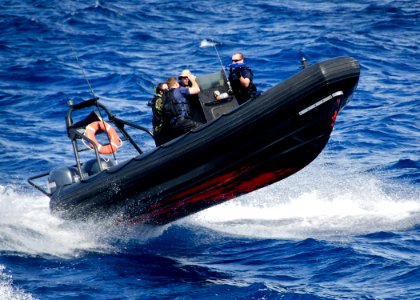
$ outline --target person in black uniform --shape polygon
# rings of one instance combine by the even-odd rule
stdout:
[[[232,87],[233,93],[239,104],[241,104],[257,96],[257,90],[255,85],[253,82],[253,74],[251,69],[245,65],[244,60],[244,55],[239,52],[232,54],[232,63],[230,66],[229,80]]]
[[[200,122],[194,121],[191,117],[191,113],[190,104],[187,98],[193,95],[196,95],[200,93],[200,88],[196,80],[196,76],[191,74],[187,76],[189,81],[191,82],[191,87],[180,86],[180,85],[176,78],[172,77],[168,78],[167,84],[169,89],[164,96],[165,97],[163,109],[164,118],[169,125],[171,134],[176,137],[202,125]]]

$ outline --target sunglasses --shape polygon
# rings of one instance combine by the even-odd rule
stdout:
[[[232,59],[232,62],[238,62],[242,60],[243,59]]]

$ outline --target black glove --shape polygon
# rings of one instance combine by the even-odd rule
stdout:
[[[234,77],[235,78],[239,79],[242,75],[241,74],[241,68],[237,67],[239,68],[235,68],[233,71]]]

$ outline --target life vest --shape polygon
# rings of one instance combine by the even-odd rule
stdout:
[[[187,99],[183,96],[177,99],[174,94],[176,89],[171,89],[167,91],[162,95],[163,111],[162,110],[163,119],[163,123],[166,125],[173,126],[177,118],[181,117],[188,118],[190,114],[189,111],[189,104]]]
[[[250,83],[248,87],[246,88],[241,85],[240,80],[239,78],[235,76],[235,72],[233,70],[232,65],[230,68],[229,80],[231,84],[233,92],[240,105],[250,99],[255,98],[257,94],[257,90],[255,85],[253,82],[253,73],[251,69],[245,65],[244,65],[239,68],[242,75],[244,71],[245,72],[250,76],[242,76],[250,79]]]

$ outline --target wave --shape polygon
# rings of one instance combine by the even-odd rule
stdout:
[[[50,214],[49,207],[49,201],[47,197],[18,192],[19,188],[15,186],[0,186],[0,252],[28,256],[51,256],[65,258],[77,257],[86,252],[110,253],[119,251],[114,245],[115,242],[127,242],[133,239],[137,241],[144,241],[151,237],[159,235],[164,231],[166,227],[152,228],[145,226],[135,226],[129,227],[119,226],[107,221],[97,222],[74,222],[61,219]]]
[[[19,289],[13,286],[13,283],[12,276],[6,273],[5,272],[5,267],[1,265],[0,266],[0,299],[9,300],[32,300],[34,299],[31,295],[26,293]]]
[[[0,251],[23,253],[30,255],[48,254],[55,256],[67,256],[73,254],[78,251],[102,248],[97,243],[88,236],[88,232],[85,232],[73,224],[65,224],[65,222],[49,214],[48,198],[40,196],[32,196],[18,193],[16,187],[10,186],[0,186]]]
[[[323,169],[318,165],[314,165],[283,181],[235,200],[207,210],[189,218],[192,223],[225,233],[253,238],[286,239],[296,239],[315,238],[332,240],[346,238],[350,238],[354,235],[365,234],[382,231],[404,230],[415,226],[418,222],[420,214],[420,203],[416,197],[416,191],[409,187],[405,190],[401,185],[389,185],[368,174],[340,174]]]
[[[208,47],[212,47],[217,45],[217,42],[216,42],[209,40],[205,39],[200,42],[200,47],[203,48]]]

